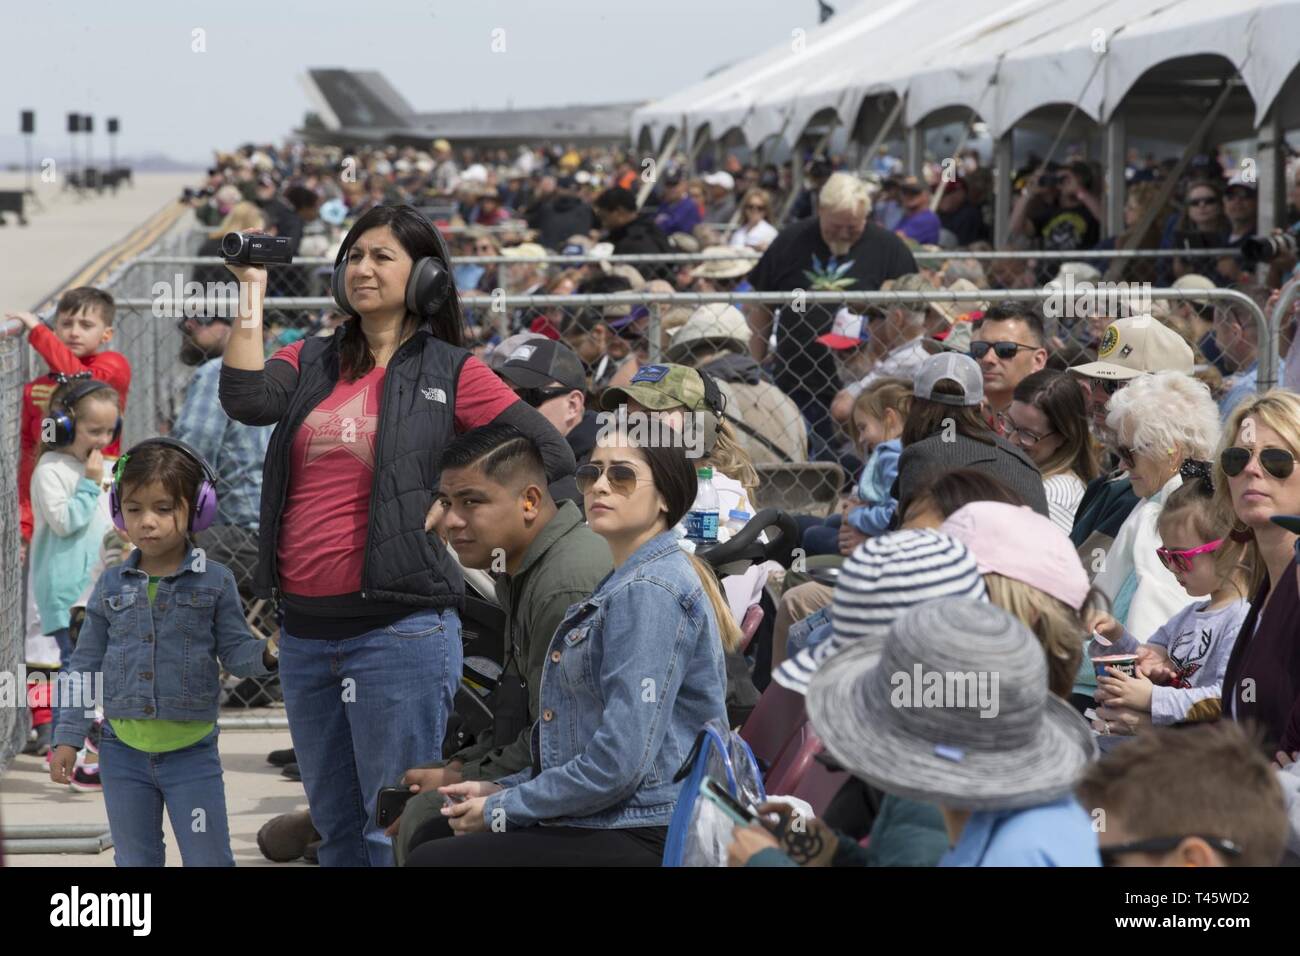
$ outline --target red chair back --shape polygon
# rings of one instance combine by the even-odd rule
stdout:
[[[740,735],[749,745],[760,765],[767,770],[775,766],[787,744],[805,720],[804,697],[773,682],[763,692],[753,710],[739,731]]]

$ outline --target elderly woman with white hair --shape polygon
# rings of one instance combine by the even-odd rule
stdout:
[[[1117,533],[1109,552],[1082,555],[1085,566],[1097,571],[1094,583],[1112,602],[1112,615],[1142,641],[1186,605],[1189,598],[1172,573],[1165,568],[1155,553],[1161,544],[1156,521],[1169,495],[1182,484],[1179,468],[1188,460],[1211,461],[1220,433],[1218,409],[1206,384],[1176,371],[1139,375],[1110,399],[1107,424],[1116,436],[1117,451],[1139,501]]]

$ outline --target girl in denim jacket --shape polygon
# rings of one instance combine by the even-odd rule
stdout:
[[[681,785],[672,780],[691,750],[697,732],[708,720],[726,720],[724,649],[740,639],[715,578],[701,562],[682,551],[671,531],[695,500],[695,466],[681,447],[637,447],[626,433],[607,428],[588,462],[575,472],[591,528],[609,541],[615,568],[587,600],[571,607],[551,641],[540,688],[541,718],[533,727],[533,767],[495,782],[463,782],[442,787],[449,830],[464,838],[431,840],[413,851],[408,866],[486,865],[660,865],[668,826]]]
[[[61,708],[54,736],[51,780],[67,784],[79,746],[94,715],[94,703],[102,703],[105,719],[100,740],[100,771],[117,866],[162,866],[165,862],[161,815],[167,807],[184,865],[233,866],[216,729],[221,665],[237,676],[264,676],[277,666],[277,649],[249,635],[232,573],[191,546],[190,535],[210,525],[216,513],[215,475],[195,450],[173,438],[152,438],[134,447],[117,462],[110,502],[113,521],[126,531],[136,548],[122,565],[105,570],[94,587],[72,659],[67,695],[79,703]]]

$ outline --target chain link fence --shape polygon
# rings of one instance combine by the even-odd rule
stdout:
[[[964,259],[993,263],[1022,263],[1029,276],[1035,262],[1066,257],[1038,252],[917,253],[918,264],[933,285],[916,276],[887,291],[870,293],[812,288],[783,294],[735,291],[755,256],[737,249],[726,257],[693,253],[650,256],[457,256],[451,265],[495,270],[503,284],[464,290],[462,300],[474,351],[484,358],[503,338],[526,330],[561,338],[589,367],[588,409],[597,409],[604,389],[628,382],[640,366],[668,361],[705,369],[720,384],[731,439],[748,457],[751,504],[818,516],[830,514],[852,486],[863,462],[852,420],[853,393],[880,375],[910,376],[927,352],[945,347],[933,336],[946,333],[948,344],[964,352],[969,339],[968,313],[1009,301],[1043,316],[1050,364],[1061,368],[1094,358],[1104,327],[1114,318],[1148,311],[1182,334],[1197,352],[1200,374],[1216,386],[1213,363],[1198,351],[1216,310],[1229,309],[1256,332],[1261,391],[1277,382],[1280,330],[1296,290],[1290,288],[1269,317],[1254,299],[1234,290],[1178,290],[1096,283],[1093,298],[1079,308],[1068,286],[944,289],[941,268]],[[133,374],[122,447],[153,435],[172,433],[187,399],[194,368],[181,362],[184,319],[237,314],[237,285],[220,259],[195,255],[205,235],[184,221],[152,248],[111,275],[105,284],[119,302],[113,346],[130,360]],[[17,522],[13,507],[18,443],[18,396],[23,382],[42,370],[21,339],[0,339],[0,383],[4,396],[0,523],[6,558],[0,607],[5,636],[0,662],[12,673],[22,661],[22,602],[17,561]],[[317,257],[274,270],[266,311],[267,354],[305,334],[327,334],[340,317],[328,295],[332,259]],[[707,266],[712,275],[698,294],[647,290],[606,295],[519,295],[556,267],[573,270],[575,279],[615,271],[622,264],[678,270],[677,280]],[[241,581],[249,627],[261,635],[274,631],[273,609],[252,597],[249,586],[256,558],[256,527],[222,523],[200,543]],[[229,705],[262,705],[280,698],[274,680],[229,683]],[[216,461],[221,501],[258,495],[249,470],[225,469]],[[206,412],[224,428],[241,429],[211,400]],[[1151,250],[1138,250],[1133,259],[1156,257]]]

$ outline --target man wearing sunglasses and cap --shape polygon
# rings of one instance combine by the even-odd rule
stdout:
[[[1148,314],[1117,319],[1105,328],[1096,361],[1070,367],[1069,371],[1077,375],[1084,391],[1095,436],[1113,452],[1114,437],[1105,426],[1108,404],[1112,395],[1135,378],[1147,372],[1174,371],[1190,376],[1194,373],[1193,350],[1180,335]],[[1104,474],[1088,484],[1077,510],[1070,538],[1084,557],[1086,567],[1095,549],[1108,549],[1138,500],[1126,474]]]
[[[595,445],[598,429],[597,413],[586,408],[587,381],[582,361],[572,349],[560,342],[543,338],[528,341],[516,346],[497,370],[498,375],[528,404],[539,411],[569,442],[578,465],[586,463]],[[559,479],[550,486],[551,495],[558,500],[572,500],[582,509],[583,500],[571,475]]]

